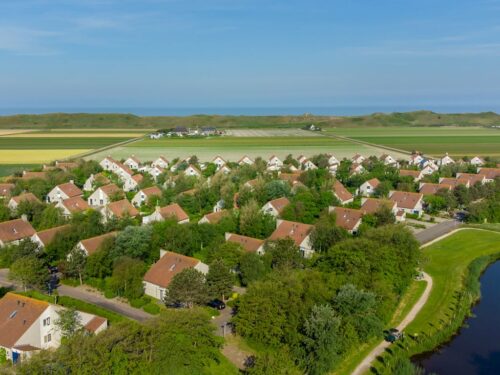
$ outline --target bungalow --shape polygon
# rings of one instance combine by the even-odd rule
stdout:
[[[98,188],[95,192],[91,194],[87,201],[90,206],[95,207],[102,207],[107,205],[113,200],[118,197],[123,197],[123,191],[119,187],[114,184],[109,184]]]
[[[112,158],[109,156],[107,156],[99,163],[103,170],[108,171],[112,171],[114,170],[116,161]]]
[[[333,155],[331,154],[327,154],[328,158],[328,165],[331,166],[340,164],[340,163],[337,158]]]
[[[200,170],[195,166],[191,164],[185,169],[184,174],[187,176],[193,176],[198,178],[202,175]]]
[[[402,169],[400,170],[399,171],[399,175],[402,177],[412,177],[414,182],[419,182],[424,176],[424,174],[419,170],[406,170]]]
[[[216,165],[218,171],[222,166],[223,166],[227,163],[226,162],[222,157],[218,156],[216,156],[212,161],[212,163]]]
[[[184,224],[189,222],[189,217],[187,213],[176,203],[163,207],[157,206],[155,210],[151,215],[143,217],[143,224],[149,224],[158,221],[163,221],[169,219],[175,219],[178,224]]]
[[[470,164],[476,166],[481,166],[485,164],[485,161],[481,158],[477,156],[476,156],[470,160]]]
[[[231,213],[227,210],[224,209],[219,211],[210,213],[203,216],[198,222],[198,224],[202,224],[206,223],[211,224],[215,224],[219,223],[222,218],[227,216]]]
[[[63,211],[62,212],[65,217],[69,217],[76,213],[88,210],[90,207],[86,201],[81,197],[79,196],[60,201],[55,206]]]
[[[389,195],[390,200],[396,203],[398,210],[402,210],[408,214],[415,214],[420,217],[423,212],[422,202],[423,204],[423,194],[419,193],[408,192],[400,191],[391,191]]]
[[[409,161],[409,165],[414,165],[418,166],[419,165],[424,161],[424,157],[421,155],[417,153],[416,154],[412,154]]]
[[[366,158],[363,156],[357,153],[351,159],[352,163],[355,164],[360,164],[364,162]]]
[[[14,219],[16,220],[5,221],[0,223],[0,248],[1,248],[9,244],[18,244],[21,240],[32,237],[35,233],[34,229],[28,221],[23,219]]]
[[[11,183],[0,183],[0,197],[3,198],[9,197],[11,195],[11,191],[14,189],[15,185]]]
[[[154,180],[158,180],[157,179],[160,175],[166,171],[165,169],[157,165],[150,167],[147,172],[152,176]]]
[[[132,177],[128,178],[124,181],[123,190],[126,192],[128,192],[136,190],[144,178],[142,174],[134,174]]]
[[[52,242],[58,233],[62,233],[65,229],[71,228],[69,224],[64,225],[44,230],[37,232],[31,237],[31,241],[37,244],[40,249],[44,248]]]
[[[285,197],[281,197],[283,198],[278,198],[270,201],[265,204],[262,208],[261,211],[272,216],[276,218],[277,217],[281,215],[286,207],[290,204],[290,201]]]
[[[135,217],[139,215],[139,212],[127,199],[123,199],[118,201],[112,202],[105,206],[102,211],[104,220],[108,219],[115,218],[121,219],[127,217]]]
[[[57,203],[63,200],[75,197],[81,197],[83,194],[82,190],[80,190],[74,183],[72,179],[70,182],[58,185],[49,192],[47,196],[47,203]]]
[[[16,364],[28,358],[34,353],[44,349],[53,349],[60,346],[62,335],[60,328],[54,322],[59,319],[59,314],[64,308],[60,306],[9,292],[0,301],[0,346],[5,352],[5,360],[9,360]],[[78,318],[84,330],[92,334],[97,334],[107,329],[108,323],[106,319],[89,313],[77,311]]]
[[[307,171],[310,170],[314,170],[318,168],[314,163],[307,159],[302,163],[302,168]]]
[[[366,181],[361,185],[359,190],[361,195],[365,196],[369,196],[373,195],[377,187],[379,186],[380,182],[377,178],[373,178],[371,179]]]
[[[155,186],[151,186],[153,187],[144,188],[138,191],[133,198],[132,201],[133,204],[138,207],[142,205],[144,203],[148,203],[148,201],[154,197],[161,198],[162,194],[162,190],[159,187]]]
[[[379,158],[380,161],[384,163],[384,165],[397,167],[398,165],[398,164],[397,160],[392,157],[391,155],[387,154],[382,154]]]
[[[254,164],[254,160],[249,157],[246,155],[242,157],[238,162],[239,165],[242,166],[246,164],[247,165],[252,165]]]
[[[431,195],[435,195],[438,191],[442,190],[446,190],[450,191],[452,188],[452,186],[448,184],[440,183],[439,184],[433,183],[421,183],[420,185],[419,192],[425,196]]]
[[[155,160],[151,163],[151,167],[158,167],[162,169],[164,169],[168,168],[169,164],[169,161],[163,156],[161,156]]]
[[[456,163],[455,162],[448,154],[447,152],[440,160],[439,158],[439,162],[438,162],[441,167],[452,164]]]
[[[487,183],[486,178],[484,175],[479,174],[461,173],[457,173],[456,176],[459,181],[463,181],[468,180],[470,186],[474,186],[477,183],[483,184]]]
[[[393,213],[395,216],[398,211],[396,203],[392,201],[386,199],[366,198],[362,198],[361,211],[365,214],[374,214],[380,210],[383,206],[387,206]]]
[[[204,274],[208,274],[209,267],[197,259],[165,250],[160,250],[160,258],[146,273],[143,278],[144,292],[145,294],[158,300],[163,301],[165,297],[168,287],[174,276],[186,269],[192,268]]]
[[[25,201],[33,203],[37,203],[41,204],[42,203],[34,194],[30,193],[23,193],[19,195],[14,197],[13,197],[9,200],[8,207],[12,212],[16,211],[18,206],[20,203]]]
[[[133,170],[137,170],[139,169],[141,164],[140,160],[135,157],[135,155],[133,155],[129,157],[124,161],[124,165]]]
[[[250,252],[256,253],[259,255],[263,255],[265,251],[264,246],[265,241],[260,239],[245,236],[232,233],[225,233],[225,238],[226,242],[230,242],[239,244],[245,251]]]
[[[23,171],[23,173],[21,179],[23,180],[42,179],[46,180],[48,178],[47,173],[48,172],[37,172]]]
[[[105,234],[82,240],[76,245],[76,249],[81,250],[85,256],[90,256],[100,250],[103,244],[108,240],[112,238],[116,237],[118,232],[110,232]]]
[[[333,193],[334,195],[340,202],[343,205],[353,202],[354,198],[352,194],[346,189],[340,181],[336,180],[335,181],[333,187]]]
[[[365,170],[365,169],[362,165],[357,163],[353,163],[350,168],[350,175],[355,175],[363,173]]]
[[[83,190],[86,191],[92,191],[98,186],[102,186],[110,183],[110,181],[104,174],[100,173],[96,174],[97,175],[91,174],[90,176],[85,182],[83,186]]]
[[[482,168],[478,168],[478,174],[483,175],[485,176],[486,182],[492,182],[496,179],[494,178],[500,177],[500,167],[498,168],[488,168],[480,167]]]
[[[133,178],[131,177],[135,174],[134,173],[130,168],[123,164],[119,162],[115,162],[115,167],[113,171],[124,183],[127,179]]]
[[[294,242],[300,249],[302,255],[306,258],[310,258],[314,252],[312,247],[312,243],[310,238],[310,234],[314,227],[310,225],[297,222],[288,221],[279,219],[277,221],[277,225],[276,229],[268,239],[272,241],[280,239],[291,238]]]
[[[461,179],[455,178],[445,178],[441,177],[440,179],[439,177],[439,184],[450,185],[453,189],[457,187],[459,185],[463,185],[467,188],[471,187],[470,186],[470,182],[469,180],[465,178]]]
[[[362,219],[364,212],[361,210],[339,207],[329,207],[329,213],[335,212],[336,218],[336,225],[344,229],[352,234],[357,232],[358,229],[362,222]]]
[[[271,171],[275,171],[280,170],[283,166],[283,162],[276,156],[274,155],[270,157],[267,163],[267,169]]]

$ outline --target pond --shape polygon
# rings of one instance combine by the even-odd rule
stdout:
[[[466,320],[465,325],[451,341],[434,352],[415,358],[415,363],[424,368],[427,373],[435,373],[441,375],[471,374],[486,375],[500,374],[500,261],[488,267],[481,279],[481,301],[473,309],[474,316]]]

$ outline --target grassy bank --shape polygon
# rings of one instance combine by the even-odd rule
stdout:
[[[414,355],[432,350],[451,338],[463,324],[464,319],[470,315],[471,307],[480,297],[479,278],[483,270],[492,262],[500,258],[500,233],[482,231],[473,229],[468,229],[459,232],[432,245],[424,250],[424,254],[427,258],[427,262],[424,266],[425,271],[433,277],[434,285],[428,301],[416,318],[406,329],[407,338],[390,348],[375,365],[376,373],[386,374],[393,373],[395,364]]]

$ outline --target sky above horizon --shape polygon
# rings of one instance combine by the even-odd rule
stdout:
[[[398,105],[464,105],[500,108],[500,0],[141,0],[0,0],[0,108],[28,107],[260,107]]]

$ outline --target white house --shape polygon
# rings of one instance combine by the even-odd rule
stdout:
[[[314,251],[312,247],[312,243],[310,238],[310,234],[313,229],[312,225],[305,224],[297,222],[288,221],[277,219],[277,225],[276,229],[268,239],[272,241],[280,239],[291,238],[294,242],[299,248],[302,254],[305,258],[309,258],[313,255]]]
[[[163,301],[168,287],[174,276],[186,269],[192,268],[204,274],[208,274],[209,267],[197,259],[165,250],[160,250],[160,258],[146,273],[143,278],[144,292],[145,294],[158,300]]]
[[[223,166],[227,163],[226,162],[222,157],[218,156],[216,156],[212,161],[212,163],[216,165],[218,171],[222,166]]]
[[[189,222],[189,217],[187,213],[176,203],[163,207],[159,207],[157,206],[155,210],[151,215],[143,217],[143,224],[149,224],[158,221],[163,221],[168,219],[172,219],[172,218],[176,220],[178,224],[184,224]]]
[[[328,162],[329,166],[337,165],[340,164],[340,163],[337,158],[333,155],[332,154],[328,154]]]
[[[75,246],[76,249],[82,251],[85,256],[90,256],[100,250],[103,244],[108,240],[117,236],[117,232],[109,232],[109,233],[82,240]]]
[[[455,162],[448,154],[447,152],[444,157],[443,157],[439,160],[439,164],[441,167],[444,166],[452,164],[456,163]]]
[[[123,190],[126,192],[128,192],[136,190],[143,179],[143,175],[139,174],[136,174],[129,178],[128,178],[124,181]]]
[[[125,160],[124,165],[125,165],[129,168],[134,170],[138,170],[140,168],[141,162],[133,155],[132,155]]]
[[[110,183],[109,179],[101,173],[95,175],[93,174],[90,175],[85,182],[83,186],[83,190],[86,191],[93,191],[97,185],[105,185]]]
[[[90,196],[87,201],[88,205],[92,207],[101,207],[105,206],[111,202],[113,198],[123,195],[123,191],[115,184],[110,184],[97,188]]]
[[[72,179],[70,182],[58,185],[49,192],[47,196],[47,203],[57,203],[64,200],[75,197],[82,196],[83,193],[74,183]]]
[[[365,170],[365,169],[362,165],[357,163],[353,163],[350,168],[350,175],[355,175],[363,173]]]
[[[1,248],[9,244],[17,244],[24,239],[33,237],[32,236],[36,233],[35,230],[27,220],[23,217],[22,219],[17,219],[8,221],[0,222],[0,248]]]
[[[357,232],[362,222],[362,218],[364,214],[362,210],[346,208],[342,207],[329,207],[329,213],[335,212],[336,225],[344,229],[352,234]]]
[[[290,203],[290,201],[285,197],[281,197],[283,198],[278,198],[267,202],[261,209],[261,211],[274,217],[277,217],[281,215],[284,210]]]
[[[366,181],[360,186],[359,191],[362,196],[369,196],[373,195],[380,182],[377,178],[373,178],[371,179]]]
[[[231,172],[231,168],[230,168],[226,165],[222,165],[218,170],[215,175],[223,174],[226,175],[230,173]]]
[[[419,165],[424,161],[424,157],[422,155],[418,154],[412,154],[409,161],[409,165]]]
[[[303,164],[307,159],[307,157],[303,155],[300,155],[296,160],[300,163],[298,164]]]
[[[398,163],[396,159],[394,159],[391,155],[387,154],[382,154],[379,159],[385,164],[383,165],[394,166],[398,166]]]
[[[241,166],[245,164],[249,165],[253,165],[254,164],[254,160],[249,157],[246,155],[245,154],[238,162],[238,164]]]
[[[348,191],[340,181],[337,180],[336,179],[332,188],[334,196],[339,200],[342,205],[348,204],[353,202],[354,198],[352,194]]]
[[[23,193],[17,196],[11,197],[8,203],[8,207],[12,212],[16,212],[17,208],[21,202],[26,201],[33,203],[40,203],[41,205],[41,201],[32,193]]]
[[[389,195],[390,200],[396,203],[398,209],[402,210],[408,214],[415,214],[420,217],[423,213],[423,194],[419,193],[408,192],[402,191],[391,191]]]
[[[53,241],[57,234],[64,232],[66,229],[70,228],[70,227],[69,223],[68,225],[64,225],[44,230],[37,232],[31,237],[31,241],[37,244],[39,248],[44,248],[48,245]]]
[[[113,173],[114,173],[124,182],[129,179],[134,175],[134,173],[130,168],[123,164],[118,162],[115,162],[114,166],[115,166]]]
[[[365,158],[365,157],[359,154],[355,154],[351,159],[351,161],[355,164],[360,164],[364,162]]]
[[[184,174],[187,176],[201,177],[201,172],[198,168],[191,164],[185,169]]]
[[[317,169],[317,166],[312,162],[308,159],[306,159],[302,164],[303,169],[307,171],[308,170],[312,170]]]
[[[256,253],[259,255],[263,255],[265,252],[264,245],[266,240],[263,240],[246,236],[225,232],[225,238],[226,242],[230,242],[239,244],[245,251],[250,252]]]
[[[116,162],[114,159],[109,156],[107,156],[99,163],[102,168],[106,171],[113,171],[115,167],[114,166]]]
[[[470,160],[470,164],[476,166],[481,166],[485,164],[485,161],[481,158],[477,156],[476,156]]]
[[[55,206],[60,209],[65,217],[70,217],[75,213],[84,211],[90,209],[90,207],[86,201],[81,197],[79,196],[60,201]]]
[[[281,169],[283,166],[283,162],[276,156],[274,155],[270,157],[267,164],[267,169],[272,171],[276,171]]]
[[[155,197],[160,198],[162,195],[162,191],[159,187],[155,186],[151,187],[150,187],[139,190],[135,195],[132,200],[132,202],[135,206],[140,207],[143,203],[147,203],[150,198]]]
[[[44,349],[58,348],[60,344],[62,336],[61,331],[55,323],[59,318],[59,312],[65,309],[63,307],[9,292],[0,301],[0,348],[5,350],[6,359],[11,361],[15,364],[27,359],[34,353]],[[101,317],[91,314],[77,311],[82,328],[86,331],[92,334],[97,334],[107,329],[107,320]]]
[[[155,165],[148,169],[147,172],[152,176],[154,180],[158,180],[157,179],[161,174],[165,172],[165,168],[164,170],[162,167]]]
[[[169,164],[169,161],[163,156],[161,156],[155,160],[151,163],[151,167],[158,167],[162,169],[164,169],[168,168]]]

